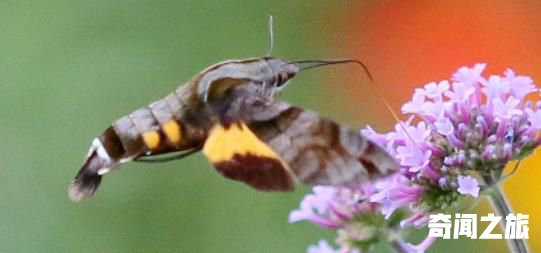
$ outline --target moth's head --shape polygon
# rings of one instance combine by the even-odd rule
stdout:
[[[244,96],[275,97],[300,70],[297,64],[271,57],[265,57],[261,58],[253,58],[241,60],[231,60],[214,65],[204,70],[198,79],[200,84],[198,88],[199,94],[206,101],[220,101],[224,99],[231,99],[231,96]]]
[[[240,97],[252,96],[270,98],[276,97],[280,92],[297,73],[309,69],[330,65],[346,63],[356,63],[363,67],[368,72],[365,66],[360,61],[347,59],[343,60],[312,60],[286,61],[272,57],[264,57],[262,58],[253,58],[241,60],[231,60],[216,64],[204,70],[196,79],[198,83],[198,92],[205,102],[214,101],[227,101]]]
[[[274,88],[279,90],[283,89],[286,85],[300,70],[299,66],[297,64],[284,61],[280,59],[274,58],[267,58],[266,62],[271,70],[269,75],[266,76],[267,80],[262,80],[267,84]]]

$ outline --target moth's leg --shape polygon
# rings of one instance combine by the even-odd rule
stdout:
[[[173,154],[164,156],[154,157],[142,156],[134,159],[133,161],[137,162],[154,163],[161,163],[175,160],[179,160],[187,157],[200,151],[201,150],[200,146],[199,148],[195,148],[187,151],[180,152]]]

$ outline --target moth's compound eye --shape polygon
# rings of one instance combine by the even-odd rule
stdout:
[[[291,78],[295,77],[296,72],[282,72],[278,77],[279,82],[278,83],[278,87],[284,86],[290,79],[291,81]]]
[[[286,84],[289,80],[291,78],[295,75],[287,72],[282,72],[276,77],[277,79],[277,87],[280,87]]]

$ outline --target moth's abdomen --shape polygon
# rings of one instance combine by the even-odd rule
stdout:
[[[117,134],[118,138],[124,149],[125,153],[123,158],[134,158],[143,155],[148,155],[164,153],[177,150],[187,142],[183,140],[183,124],[180,120],[176,118],[173,112],[163,100],[160,100],[147,107],[141,108],[128,115],[121,118],[114,123],[112,127]]]
[[[182,150],[186,149],[190,145],[189,141],[185,136],[185,129],[184,124],[181,119],[181,102],[172,94],[165,99],[157,101],[148,106],[136,110],[128,115],[122,117],[116,121],[98,137],[110,158],[120,163],[125,162],[144,155],[147,156]],[[177,104],[167,103],[175,98]]]
[[[141,108],[117,120],[100,135],[94,139],[86,160],[70,187],[69,194],[72,200],[77,201],[94,194],[101,181],[101,177],[115,167],[121,164],[142,156],[146,156],[184,150],[193,147],[195,142],[193,137],[198,137],[193,134],[192,138],[186,138],[186,129],[183,119],[185,114],[183,110],[184,103],[175,92],[161,100],[157,101],[146,107]]]

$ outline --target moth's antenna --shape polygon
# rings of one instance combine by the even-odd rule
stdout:
[[[389,102],[386,98],[381,90],[377,85],[373,78],[371,76],[370,78],[370,85],[369,85],[374,93],[380,98],[386,108],[391,114],[396,123],[397,124],[398,124],[404,133],[413,144],[414,145],[419,149],[420,148],[418,143],[412,137],[409,133],[406,127],[400,119],[397,114],[393,109]]]
[[[418,144],[412,137],[409,133],[407,129],[402,122],[395,111],[393,109],[389,102],[386,98],[381,90],[377,85],[373,78],[369,74],[370,83],[369,87],[370,86],[372,90],[381,100],[386,108],[391,114],[396,123],[397,123],[404,132],[404,133],[413,144],[418,148],[420,148]],[[360,65],[367,71],[367,67],[363,64]]]
[[[386,108],[391,114],[396,123],[398,124],[404,133],[413,144],[418,148],[420,148],[418,144],[412,137],[409,133],[407,129],[399,118],[397,114],[393,109],[389,102],[386,98],[383,93],[376,84],[374,80],[371,79],[370,86],[375,94],[379,96]]]
[[[267,54],[267,56],[270,56],[272,53],[274,44],[274,40],[273,23],[273,17],[274,16],[270,15],[268,21],[268,26],[269,44],[269,50]]]
[[[355,63],[360,65],[363,69],[367,75],[369,79],[373,82],[373,79],[371,74],[366,65],[360,61],[352,59],[339,59],[337,60],[303,60],[290,62],[287,64],[295,64],[299,65],[301,71],[313,68],[321,67],[329,65],[339,64],[350,63]]]
[[[370,86],[374,93],[375,92],[377,96],[379,96],[386,108],[391,114],[394,119],[400,126],[404,132],[412,142],[416,145],[418,144],[414,140],[409,134],[406,128],[402,123],[399,118],[397,114],[392,107],[379,88],[376,84],[366,65],[362,62],[358,60],[350,59],[345,59],[341,60],[303,60],[290,62],[287,64],[295,64],[299,65],[301,71],[304,70],[320,67],[328,65],[347,63],[353,63],[357,64],[363,68],[368,77],[370,81]]]

